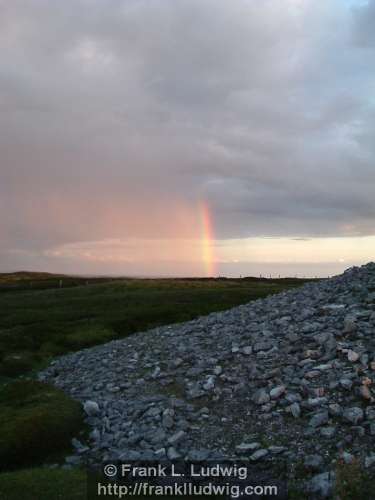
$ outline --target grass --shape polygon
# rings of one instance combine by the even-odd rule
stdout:
[[[336,482],[335,493],[340,500],[346,500],[369,499],[374,498],[374,477],[370,475],[367,471],[364,471],[359,462],[355,460],[353,463],[347,464],[343,462],[339,462],[336,467]]]
[[[6,500],[87,500],[86,487],[86,475],[84,471],[78,469],[70,470],[39,468],[32,468],[9,473],[4,473],[0,475],[0,499]]]
[[[27,465],[43,463],[51,456],[55,459],[59,453],[65,452],[71,448],[71,439],[76,436],[83,428],[83,417],[81,405],[67,396],[60,390],[47,384],[32,380],[19,380],[5,385],[0,390],[0,470],[9,469]]]
[[[91,279],[24,272],[0,275],[0,471],[0,500],[53,500],[57,499],[80,500],[86,498],[86,476],[82,470],[52,469],[38,465],[61,459],[67,453],[72,438],[82,431],[82,410],[80,405],[52,386],[20,377],[42,367],[55,356],[126,336],[132,333],[162,325],[186,321],[211,312],[223,310],[303,284],[303,280],[292,279],[272,280],[250,278],[246,279],[163,279],[156,280],[95,278]]]
[[[18,352],[8,353],[10,354],[4,353],[2,357],[2,361],[0,365],[0,375],[8,377],[15,377],[26,372],[30,371],[33,367],[34,363],[37,359],[32,353],[19,351]]]

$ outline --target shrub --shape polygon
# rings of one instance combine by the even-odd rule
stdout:
[[[4,470],[23,465],[34,463],[41,463],[47,460],[49,456],[66,450],[70,447],[72,437],[76,436],[83,426],[83,417],[81,405],[67,396],[62,391],[44,383],[31,380],[20,380],[9,384],[0,389],[0,469]]]

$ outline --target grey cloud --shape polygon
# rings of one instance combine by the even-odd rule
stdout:
[[[371,48],[375,47],[375,35],[374,31],[375,15],[375,0],[368,0],[367,2],[361,3],[357,6],[354,6],[353,11],[355,18],[354,30],[355,40],[359,46],[366,48]]]
[[[375,1],[354,9],[337,0],[330,2],[266,0],[262,2],[215,0],[111,0],[107,2],[82,0],[61,2],[15,0],[0,3],[0,146],[2,153],[0,169],[0,220],[5,248],[42,248],[61,243],[113,237],[138,236],[147,232],[147,223],[133,224],[129,215],[143,213],[150,218],[149,237],[174,236],[175,227],[169,220],[168,198],[192,204],[203,198],[211,205],[218,237],[275,236],[304,237],[374,234],[374,115],[373,24]],[[114,206],[125,214],[122,224],[110,215]]]

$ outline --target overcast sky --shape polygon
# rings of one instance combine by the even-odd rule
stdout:
[[[72,272],[169,275],[216,273],[229,274],[273,273],[330,274],[375,258],[375,1],[313,0],[0,0],[0,271],[22,269]],[[203,260],[202,245],[211,245],[211,268]],[[209,214],[209,231],[204,227],[202,205]]]

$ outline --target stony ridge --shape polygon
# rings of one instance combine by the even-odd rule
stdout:
[[[171,459],[182,458],[194,460],[225,457],[243,457],[257,464],[276,464],[280,461],[287,461],[292,476],[297,465],[313,476],[306,487],[327,497],[334,479],[333,470],[338,459],[348,463],[358,459],[367,470],[375,467],[373,441],[375,431],[375,263],[351,268],[338,277],[307,284],[299,288],[181,324],[158,328],[59,358],[40,374],[40,378],[56,385],[84,404],[88,423],[92,428],[88,446],[74,440],[77,453],[67,459],[68,463],[96,463],[110,459]]]

